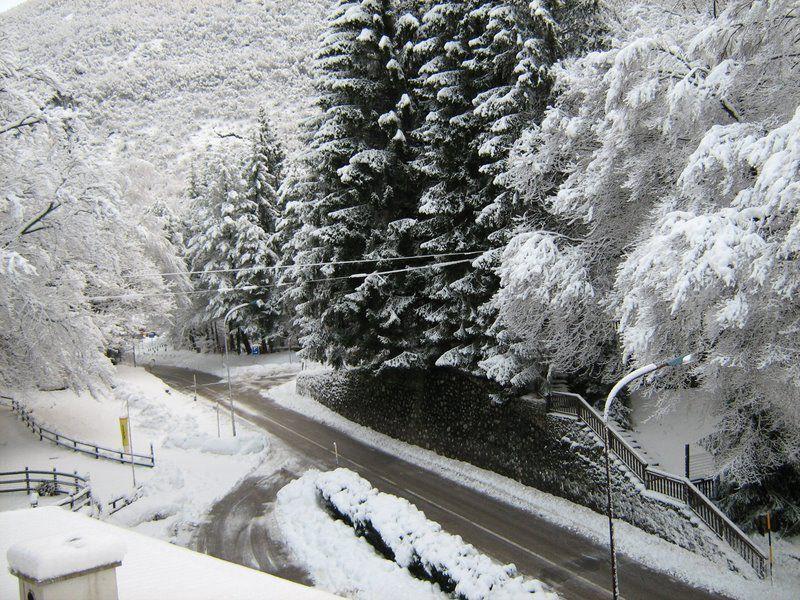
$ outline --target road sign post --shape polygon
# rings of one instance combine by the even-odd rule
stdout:
[[[125,452],[130,454],[130,460],[132,475],[133,486],[136,487],[135,470],[132,441],[132,432],[130,422],[129,404],[126,400],[126,416],[119,418],[120,429],[123,448]]]

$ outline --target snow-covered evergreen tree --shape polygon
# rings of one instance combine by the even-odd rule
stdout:
[[[423,251],[448,253],[488,250],[470,265],[443,270],[430,280],[424,294],[423,315],[427,321],[426,348],[438,364],[476,371],[479,359],[493,358],[480,364],[497,375],[497,364],[506,362],[490,328],[496,316],[496,306],[489,301],[499,286],[494,271],[518,207],[504,177],[509,149],[523,127],[539,119],[549,97],[551,84],[549,71],[554,62],[576,48],[585,46],[597,27],[592,22],[594,2],[571,3],[473,0],[465,3],[435,3],[424,16],[419,47],[431,57],[420,70],[424,77],[422,91],[429,114],[417,134],[423,145],[416,165],[426,177],[426,191],[420,202],[420,212],[428,217],[419,226]]]
[[[187,261],[196,290],[208,292],[208,296],[200,295],[196,297],[197,308],[195,323],[199,326],[223,316],[228,309],[235,305],[224,297],[233,286],[233,264],[230,250],[233,243],[231,227],[232,219],[223,230],[223,210],[230,197],[239,193],[236,179],[231,173],[232,169],[224,163],[212,164],[201,173],[205,183],[202,187],[195,185],[193,192],[197,195],[190,207],[191,217],[187,234]],[[212,176],[212,166],[216,174]]]
[[[282,147],[275,135],[266,113],[263,109],[259,114],[258,123],[251,154],[245,166],[244,175],[244,189],[235,210],[238,215],[236,219],[237,239],[233,247],[233,254],[239,269],[234,279],[234,286],[249,292],[238,294],[242,302],[249,302],[250,306],[239,312],[246,335],[252,339],[268,340],[273,338],[281,312],[280,302],[281,292],[276,286],[278,278],[275,268],[280,260],[280,248],[274,247],[273,240],[280,217],[280,210],[278,192],[282,183],[285,157]]]
[[[269,247],[279,258],[276,265],[275,288],[278,294],[279,317],[274,328],[272,336],[276,341],[284,342],[291,346],[299,344],[299,330],[295,323],[298,316],[297,306],[302,300],[301,289],[295,285],[300,273],[294,267],[305,245],[305,240],[310,228],[304,224],[304,215],[308,205],[307,199],[313,197],[314,187],[302,164],[295,164],[288,169],[282,184],[278,191],[278,218],[275,231],[270,238]]]
[[[283,180],[284,170],[285,154],[281,145],[274,132],[273,127],[264,109],[261,109],[258,116],[258,122],[253,142],[252,151],[245,167],[245,185],[244,194],[250,202],[254,203],[258,208],[258,218],[262,229],[269,234],[274,233],[279,216],[278,211],[278,191]]]
[[[223,317],[233,307],[243,304],[228,320],[228,330],[244,334],[245,345],[269,340],[273,335],[280,312],[279,305],[280,292],[276,287],[275,267],[281,258],[271,244],[280,217],[278,191],[283,179],[284,153],[272,130],[265,112],[261,111],[251,147],[243,158],[237,151],[226,157],[212,155],[203,169],[193,169],[187,194],[195,197],[190,210],[192,219],[187,236],[187,256],[192,271],[202,271],[193,277],[197,289],[208,293],[197,298],[194,325],[200,327]]]
[[[302,245],[295,258],[295,277],[302,342],[306,356],[335,365],[379,365],[402,354],[411,345],[405,338],[414,336],[414,328],[407,326],[413,315],[410,277],[403,274],[386,277],[370,273],[389,268],[403,268],[404,262],[359,262],[319,268],[313,264],[408,255],[414,251],[410,230],[414,223],[415,197],[413,178],[407,163],[410,159],[409,136],[415,116],[406,70],[413,48],[410,43],[418,23],[412,15],[397,15],[387,0],[340,1],[333,10],[317,59],[317,86],[320,115],[310,127],[310,152],[306,160],[307,178]]]
[[[425,106],[426,118],[414,134],[421,147],[415,165],[424,182],[424,191],[418,204],[422,219],[416,229],[422,254],[451,254],[485,249],[488,230],[474,222],[478,210],[488,203],[482,193],[487,178],[480,171],[483,161],[477,152],[480,124],[472,105],[478,83],[470,40],[478,34],[480,25],[473,11],[476,2],[455,3],[441,2],[432,5],[424,15],[417,45],[421,55],[428,60],[420,68],[420,94]],[[422,350],[427,360],[442,365],[469,368],[476,351],[474,340],[481,333],[475,330],[477,298],[486,289],[492,287],[492,272],[480,272],[465,263],[430,272],[421,293],[420,313],[423,331]],[[439,259],[445,263],[452,257]]]

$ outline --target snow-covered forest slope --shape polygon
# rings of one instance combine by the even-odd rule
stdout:
[[[299,121],[311,111],[310,70],[316,38],[330,4],[328,0],[30,0],[0,16],[0,43],[24,57],[27,64],[50,68],[73,94],[79,97],[93,131],[105,142],[108,153],[123,159],[144,159],[165,174],[168,185],[183,188],[192,152],[229,133],[242,134],[254,121],[261,106],[274,116],[276,128],[291,149],[295,144]]]
[[[152,2],[33,0],[0,16],[0,281],[4,381],[21,385],[19,372],[77,387],[102,370],[102,351],[144,326],[171,330],[174,339],[200,350],[220,346],[227,329],[231,347],[301,345],[306,359],[370,371],[446,367],[498,382],[500,404],[561,380],[590,397],[600,398],[629,369],[682,354],[697,354],[698,361],[648,383],[665,409],[681,406],[686,389],[701,394],[714,422],[711,434],[695,441],[712,454],[723,481],[723,503],[741,524],[771,509],[788,528],[800,522],[800,369],[800,268],[800,7],[797,0],[492,0],[186,1]],[[60,358],[34,352],[43,342],[60,344]],[[56,329],[51,314],[66,315]],[[156,204],[149,215],[135,209]]]

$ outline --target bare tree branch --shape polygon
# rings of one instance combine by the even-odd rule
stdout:
[[[246,139],[244,137],[235,133],[230,132],[232,133],[221,134],[217,132],[214,133],[220,138],[227,138],[232,137],[242,140]]]
[[[61,205],[61,202],[51,201],[46,209],[27,224],[20,232],[20,237],[25,235],[34,233],[50,227],[47,225],[43,224],[44,219],[51,213],[58,209]]]
[[[24,117],[16,123],[5,127],[0,130],[0,135],[11,131],[18,130],[24,127],[30,127],[42,122],[44,120],[40,117],[34,119],[34,112]]]

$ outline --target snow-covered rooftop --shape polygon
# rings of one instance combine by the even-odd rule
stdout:
[[[125,551],[121,566],[116,569],[120,600],[149,600],[153,598],[190,599],[195,600],[224,598],[229,599],[327,599],[336,597],[325,592],[281,579],[268,574],[208,556],[76,513],[53,507],[0,512],[0,598],[15,598],[18,592],[17,579],[8,571],[7,554],[10,547],[16,544],[49,536],[63,536],[64,544],[70,538],[117,540],[116,544],[124,544]],[[51,549],[42,565],[47,567],[45,575],[60,562],[67,564],[69,557],[62,544]],[[104,545],[103,557],[118,557],[121,547],[111,548]],[[16,563],[17,555],[12,552],[12,562]],[[26,561],[19,565],[30,566]]]
[[[120,563],[126,551],[119,537],[107,534],[82,535],[68,533],[60,534],[22,540],[12,545],[7,554],[8,565],[11,570],[33,580],[42,581],[54,579]]]

